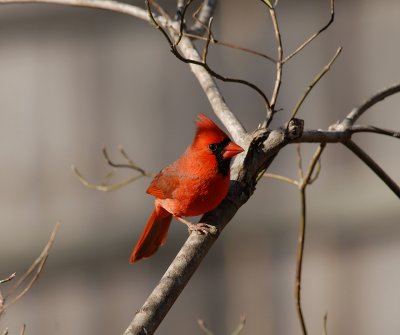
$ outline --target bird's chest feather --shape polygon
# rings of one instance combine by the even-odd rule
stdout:
[[[165,199],[157,199],[158,202],[167,210],[174,215],[179,216],[196,216],[214,209],[224,198],[228,192],[229,184],[229,176],[223,176],[212,170],[208,170],[208,173],[204,172],[191,174],[192,175],[181,175],[179,185],[174,191],[171,198]]]

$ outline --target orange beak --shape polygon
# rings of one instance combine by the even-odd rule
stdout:
[[[222,155],[224,159],[227,159],[231,158],[244,151],[244,149],[235,143],[233,142],[231,142],[223,149],[222,154]]]

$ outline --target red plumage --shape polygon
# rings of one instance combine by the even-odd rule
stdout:
[[[155,208],[143,232],[130,257],[130,262],[133,263],[143,258],[149,257],[156,252],[159,247],[165,243],[172,216],[179,220],[184,221],[182,217],[199,215],[212,210],[224,199],[228,191],[230,178],[229,167],[231,158],[244,150],[229,139],[229,138],[214,122],[204,115],[200,114],[196,123],[197,129],[193,142],[178,160],[165,168],[155,177],[146,191],[155,197]]]

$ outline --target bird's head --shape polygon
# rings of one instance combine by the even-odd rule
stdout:
[[[210,157],[215,157],[218,167],[219,172],[225,175],[229,172],[229,166],[231,158],[244,151],[241,147],[232,141],[227,134],[220,129],[213,121],[203,114],[199,114],[197,121],[196,120],[197,130],[192,146],[197,152]]]

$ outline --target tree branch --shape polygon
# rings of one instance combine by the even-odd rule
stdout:
[[[301,296],[301,291],[302,269],[304,254],[305,237],[306,229],[306,187],[311,183],[313,172],[319,161],[326,144],[320,144],[313,156],[308,169],[304,177],[299,182],[299,187],[301,199],[301,212],[300,229],[298,239],[298,250],[296,266],[295,287],[295,291],[296,307],[303,335],[307,335],[307,330],[303,314]],[[299,175],[303,175],[302,171]]]
[[[282,63],[285,63],[293,57],[302,50],[309,44],[324,31],[333,23],[334,19],[335,12],[334,7],[334,0],[330,0],[330,18],[327,24],[320,29],[311,36],[302,44],[292,53],[284,59]]]
[[[369,125],[352,125],[349,131],[353,134],[356,133],[366,132],[369,133],[373,133],[390,136],[391,137],[400,138],[400,131],[396,131],[388,129],[381,128]]]
[[[123,3],[118,2],[110,0],[0,0],[0,4],[31,3],[42,3],[63,5],[88,8],[101,9],[120,13],[129,15],[146,21],[150,21],[147,12],[143,9],[129,4]]]
[[[165,25],[169,31],[172,35],[176,34],[176,30],[180,31],[177,42],[174,43],[168,34],[164,29],[162,25],[156,19],[152,13],[149,4],[149,0],[145,0],[151,20],[155,24],[156,28],[160,30],[170,45],[171,51],[178,59],[185,63],[197,65],[202,67],[213,77],[225,82],[229,82],[242,84],[251,88],[255,91],[261,96],[264,101],[267,110],[270,110],[270,104],[269,100],[263,91],[256,85],[248,81],[241,79],[225,77],[220,74],[216,72],[209,66],[207,62],[203,61],[201,58],[197,59],[189,58],[179,52],[180,48],[177,47],[181,45],[180,42],[183,36],[182,28],[184,17],[181,17],[181,21],[179,27],[176,27],[176,23],[172,23]]]
[[[0,307],[0,315],[10,306],[15,303],[25,295],[29,291],[41,274],[49,254],[49,251],[54,242],[57,233],[61,224],[57,223],[53,230],[49,239],[46,245],[43,250],[39,256],[32,264],[29,268],[22,276],[14,285],[6,295]],[[8,301],[10,297],[18,291],[22,286],[22,284],[30,277],[31,277],[30,281],[22,289],[12,300]]]
[[[365,101],[359,106],[353,109],[346,117],[341,124],[344,128],[348,128],[353,125],[358,118],[365,112],[374,105],[379,102],[390,96],[400,92],[400,82],[388,88],[384,89],[371,97]]]
[[[353,142],[353,141],[349,140],[342,143],[350,150],[366,164],[393,192],[400,198],[400,187],[396,183],[369,155]]]
[[[342,50],[342,47],[339,47],[336,52],[332,59],[330,61],[314,79],[312,82],[307,88],[305,92],[298,102],[294,109],[293,110],[290,119],[293,119],[296,115],[299,109],[313,88],[319,81],[330,69],[332,65],[335,61],[339,55]]]

